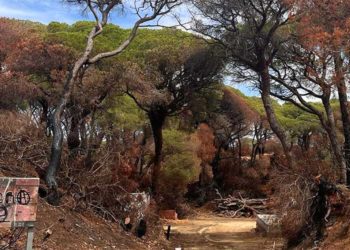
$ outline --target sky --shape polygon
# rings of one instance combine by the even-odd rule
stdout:
[[[227,84],[239,90],[247,96],[260,96],[259,91],[255,88],[251,86],[248,85],[250,84],[242,83],[229,83],[231,84]]]
[[[61,0],[0,0],[0,16],[24,20],[29,20],[47,24],[53,21],[64,22],[70,24],[80,20],[92,20],[92,16],[86,13],[83,13],[83,10],[77,6],[67,5]],[[127,9],[124,12],[118,11],[111,16],[111,22],[123,28],[129,28],[133,26],[136,16],[131,14]],[[227,84],[240,90],[245,94],[249,96],[256,96],[260,93],[245,84],[237,84],[227,81]],[[169,17],[163,20],[163,24],[169,24],[173,22],[173,19]],[[176,14],[182,14],[181,12]]]
[[[70,24],[80,20],[92,20],[92,16],[85,13],[83,13],[83,9],[77,6],[68,5],[61,0],[10,0],[12,1],[4,0],[0,0],[0,16],[13,18],[27,20],[35,21],[47,24],[54,21],[64,22]],[[129,15],[119,13],[115,13],[111,18],[111,22],[115,23],[124,28],[129,28],[132,24],[135,17],[132,17]]]

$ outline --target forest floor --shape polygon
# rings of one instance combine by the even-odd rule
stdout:
[[[182,249],[203,250],[227,249],[244,250],[258,249],[262,250],[267,249],[283,249],[284,242],[282,238],[277,238],[265,237],[256,232],[256,221],[252,218],[227,218],[221,217],[211,214],[201,214],[193,218],[184,220],[170,221],[163,222],[166,225],[171,225],[171,236],[170,240],[172,248],[181,247]]]

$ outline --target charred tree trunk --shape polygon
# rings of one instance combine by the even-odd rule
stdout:
[[[239,164],[241,164],[242,158],[242,144],[240,135],[239,134],[237,139],[238,145],[238,150]]]
[[[78,112],[74,112],[74,109],[73,111],[74,113],[71,119],[71,125],[69,131],[68,137],[67,138],[67,142],[69,150],[72,152],[77,148],[80,146],[79,126],[80,119],[78,115],[80,114]]]
[[[56,190],[57,188],[56,173],[60,165],[61,159],[63,139],[62,120],[62,115],[66,107],[67,103],[70,98],[72,89],[75,81],[79,73],[82,69],[84,65],[88,62],[91,52],[93,48],[93,40],[98,33],[101,27],[95,26],[91,31],[89,35],[87,40],[87,44],[84,52],[82,56],[75,62],[74,67],[70,71],[67,77],[61,97],[59,102],[55,110],[53,117],[53,138],[51,148],[51,155],[46,175],[46,182],[50,189]]]
[[[311,134],[312,136],[311,132],[307,131],[304,131],[303,134],[298,137],[298,144],[303,151],[306,152],[309,150],[311,141]]]
[[[311,236],[315,233],[315,238],[312,240],[321,241],[324,237],[324,233],[326,228],[326,224],[327,214],[330,208],[329,197],[333,195],[338,191],[335,185],[331,183],[326,181],[323,177],[315,177],[315,183],[312,190],[314,193],[309,211],[311,215],[308,222],[304,225],[296,235],[289,240],[287,245],[288,249],[295,249],[302,241]]]
[[[317,188],[317,192],[315,196],[314,197],[312,205],[311,204],[312,223],[315,227],[316,233],[316,240],[319,241],[324,237],[324,233],[326,226],[327,213],[330,208],[329,206],[328,197],[333,195],[336,194],[337,190],[336,186],[331,183],[327,182],[322,176],[320,179],[316,179]]]
[[[330,92],[322,98],[323,105],[325,109],[327,117],[327,124],[325,127],[327,133],[330,140],[330,142],[335,162],[336,162],[341,171],[341,181],[342,183],[346,183],[346,165],[337,139],[335,122],[334,115],[329,99],[330,95]]]
[[[222,183],[219,169],[221,157],[221,153],[223,146],[223,144],[220,144],[211,163],[213,175],[213,179],[218,186],[221,186]]]
[[[92,167],[93,163],[92,156],[94,151],[93,144],[94,141],[96,136],[95,125],[95,113],[93,110],[91,117],[90,127],[89,136],[87,139],[86,150],[86,156],[84,162],[85,162],[85,166],[88,170],[89,169]]]
[[[255,163],[256,159],[257,147],[259,143],[261,130],[262,128],[262,122],[258,123],[260,124],[254,124],[254,135],[252,141],[252,148],[251,153],[250,166],[253,166]]]
[[[258,143],[253,143],[252,147],[251,156],[250,162],[250,166],[253,166],[255,164],[256,160],[257,151]]]
[[[38,101],[42,107],[42,112],[40,118],[40,122],[41,124],[46,123],[47,123],[48,119],[49,105],[46,99],[42,98]]]
[[[346,174],[346,184],[350,185],[350,117],[348,107],[347,89],[344,77],[343,66],[343,61],[341,57],[338,53],[335,57],[335,66],[336,82],[338,93],[340,107],[343,127],[344,141],[344,155],[347,169]]]
[[[73,83],[73,72],[70,72],[65,85],[64,89],[63,94],[58,105],[57,106],[53,115],[53,136],[51,148],[51,155],[46,175],[46,182],[50,189],[56,189],[57,187],[56,177],[56,173],[60,165],[62,150],[63,138],[62,119],[62,115],[66,106],[71,93],[71,86]]]
[[[87,145],[87,140],[86,123],[84,119],[80,124],[79,129],[79,133],[81,137],[81,141],[80,146],[82,149],[86,149]]]
[[[260,70],[261,84],[261,96],[265,110],[270,126],[272,130],[276,135],[280,141],[285,155],[290,166],[292,163],[292,159],[287,142],[287,137],[285,132],[277,120],[274,109],[272,105],[270,94],[271,88],[271,81],[270,76],[268,71],[268,67],[265,67],[261,72]]]
[[[162,131],[166,116],[166,111],[160,108],[152,108],[149,113],[148,111],[148,116],[150,121],[153,135],[155,150],[155,154],[153,160],[152,183],[152,193],[157,194],[159,190],[158,191],[159,185],[159,179],[161,168],[162,157],[163,137]]]

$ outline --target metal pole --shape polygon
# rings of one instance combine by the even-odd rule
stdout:
[[[33,248],[34,231],[34,227],[28,227],[27,234],[26,250],[32,250]]]

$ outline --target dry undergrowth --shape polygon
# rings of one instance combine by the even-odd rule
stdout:
[[[142,239],[138,239],[133,232],[124,232],[119,223],[123,215],[120,211],[127,200],[117,199],[119,195],[127,193],[122,187],[131,187],[130,183],[125,183],[116,175],[114,159],[110,157],[110,152],[101,152],[104,156],[90,168],[86,169],[79,161],[79,156],[71,160],[66,151],[63,151],[62,164],[58,178],[60,185],[61,200],[58,207],[50,206],[43,197],[39,199],[39,203],[34,244],[36,249],[161,249],[160,245],[165,242],[162,229],[155,214],[155,208],[151,206],[146,216],[148,224],[146,236]],[[14,113],[5,111],[0,114],[0,176],[33,177],[42,177],[45,172],[49,151],[49,140],[46,136],[43,128],[36,124],[25,114]],[[0,230],[0,249],[6,242],[11,234],[8,230]],[[24,231],[19,240],[13,243],[13,249],[23,249],[25,238]],[[46,238],[45,233],[49,228],[53,234]]]
[[[321,246],[322,249],[350,249],[350,219],[349,221],[350,215],[350,192],[348,188],[344,186],[338,186],[338,188],[341,192],[342,196],[342,200],[333,201],[336,210],[334,214],[333,220],[331,220],[326,230],[326,237],[324,241]]]
[[[318,183],[320,177],[326,183],[332,184],[336,183],[337,177],[333,172],[336,172],[328,162],[317,159],[310,151],[308,154],[298,155],[297,160],[292,167],[286,167],[287,165],[282,158],[272,159],[273,170],[272,171],[271,185],[274,189],[274,193],[271,205],[277,214],[281,217],[282,233],[289,241],[293,246],[297,245],[302,242],[313,245],[315,242],[321,221],[315,220],[317,211],[320,211],[318,193],[319,188]]]

